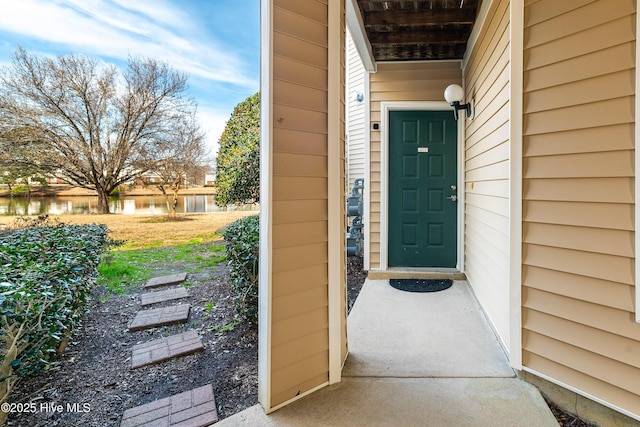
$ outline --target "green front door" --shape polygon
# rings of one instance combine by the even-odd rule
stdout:
[[[388,253],[388,263],[390,267],[457,267],[457,125],[451,111],[390,111],[389,124]]]

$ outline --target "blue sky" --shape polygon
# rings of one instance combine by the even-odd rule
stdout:
[[[217,149],[217,142],[235,105],[259,90],[259,0],[0,0],[0,65],[8,65],[17,46],[22,45],[29,53],[49,56],[72,53],[98,57],[123,69],[129,56],[151,57],[168,62],[173,67],[189,74],[189,91],[198,103],[199,116],[209,144],[213,150]]]

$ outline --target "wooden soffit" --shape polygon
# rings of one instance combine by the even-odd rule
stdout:
[[[417,1],[395,0],[357,0],[358,8],[375,61],[434,60],[462,59],[482,0],[427,0]]]

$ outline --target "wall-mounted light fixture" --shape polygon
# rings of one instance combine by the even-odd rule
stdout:
[[[455,84],[451,84],[445,89],[444,93],[444,97],[447,102],[454,108],[454,116],[457,121],[458,119],[458,110],[466,110],[466,114],[468,118],[473,118],[473,100],[465,104],[461,103],[464,98],[464,91],[461,86]]]

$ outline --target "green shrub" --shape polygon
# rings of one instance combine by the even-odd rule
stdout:
[[[63,350],[73,330],[80,324],[91,288],[97,277],[97,267],[101,259],[100,254],[109,247],[106,225],[71,225],[59,224],[36,227],[27,223],[26,227],[0,237],[0,339],[0,403],[5,401],[19,377],[36,373],[47,368],[52,359]],[[45,218],[41,223],[47,223]]]
[[[29,195],[31,190],[29,185],[27,184],[21,184],[13,186],[10,191],[10,195],[13,197],[25,197]]]
[[[226,124],[224,131],[219,140],[219,149],[216,159],[216,177],[214,183],[216,188],[215,201],[220,206],[227,206],[231,204],[249,204],[259,202],[260,185],[260,93],[256,93],[238,104]]]
[[[226,248],[226,256],[231,270],[230,275],[235,290],[234,303],[237,313],[242,317],[253,322],[257,322],[258,312],[258,272],[259,240],[259,216],[255,215],[243,218],[228,225],[222,233],[227,243]]]

